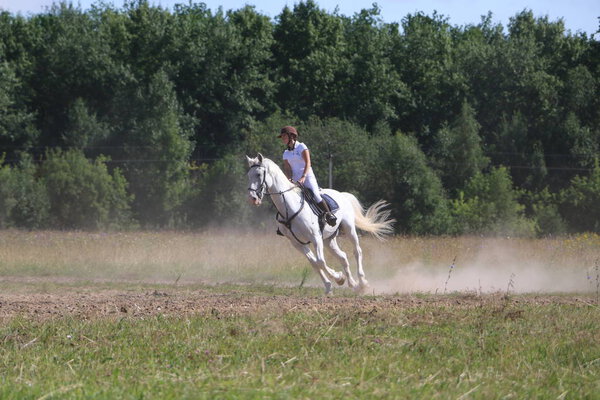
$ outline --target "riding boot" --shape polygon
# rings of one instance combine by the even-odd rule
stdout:
[[[319,206],[324,212],[325,219],[328,225],[333,226],[335,226],[337,222],[337,218],[336,217],[330,210],[328,205],[325,200],[323,200],[319,203]]]

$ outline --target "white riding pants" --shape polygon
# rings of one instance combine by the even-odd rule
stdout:
[[[319,203],[323,200],[320,194],[319,187],[316,178],[313,174],[308,174],[304,182],[304,186],[310,188],[314,195],[315,200],[318,204]]]

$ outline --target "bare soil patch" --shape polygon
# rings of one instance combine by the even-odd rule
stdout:
[[[176,317],[197,314],[203,314],[218,318],[260,313],[279,315],[296,311],[324,313],[346,313],[371,315],[431,306],[455,308],[472,308],[489,306],[495,304],[501,306],[509,303],[517,308],[532,305],[565,304],[596,307],[594,299],[585,295],[508,295],[499,292],[494,294],[456,293],[445,295],[430,295],[408,294],[392,296],[348,296],[340,293],[329,297],[294,294],[295,290],[290,288],[290,294],[273,295],[239,289],[212,287],[208,288],[185,286],[164,288],[138,287],[118,289],[91,284],[76,287],[62,286],[48,290],[10,290],[0,294],[0,321],[19,317],[40,320],[69,317],[86,320],[109,318],[139,318],[160,315]]]

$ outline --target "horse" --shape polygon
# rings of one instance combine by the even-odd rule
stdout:
[[[368,233],[381,240],[387,235],[392,233],[395,220],[390,218],[390,211],[385,209],[389,204],[381,199],[365,210],[357,198],[350,193],[337,191],[332,189],[322,189],[323,193],[330,196],[340,206],[335,213],[337,220],[335,226],[320,224],[317,215],[305,203],[304,195],[296,184],[290,182],[281,169],[276,163],[259,153],[254,159],[246,156],[249,168],[247,175],[249,180],[248,201],[255,206],[260,206],[265,195],[269,195],[278,211],[277,217],[278,229],[291,243],[294,247],[304,254],[323,282],[326,296],[332,293],[332,280],[342,287],[347,279],[349,287],[358,292],[366,292],[369,287],[363,268],[362,253],[357,232],[357,228]],[[339,234],[348,234],[354,247],[354,254],[357,265],[358,283],[352,276],[347,255],[338,245],[337,238]],[[324,255],[324,245],[341,262],[344,274],[331,269],[327,264]],[[314,254],[309,246],[312,242],[314,249]]]

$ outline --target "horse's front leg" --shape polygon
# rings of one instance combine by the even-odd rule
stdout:
[[[304,254],[310,263],[314,270],[318,273],[321,278],[325,288],[325,294],[328,295],[332,293],[332,284],[324,270],[322,269],[315,256],[308,245],[304,245],[300,243],[293,238],[290,238],[290,241],[300,252]]]
[[[327,266],[324,255],[324,246],[322,237],[320,235],[314,237],[314,243],[316,255],[316,260],[321,269],[339,285],[342,286],[345,282],[345,276],[341,273],[335,271]]]

